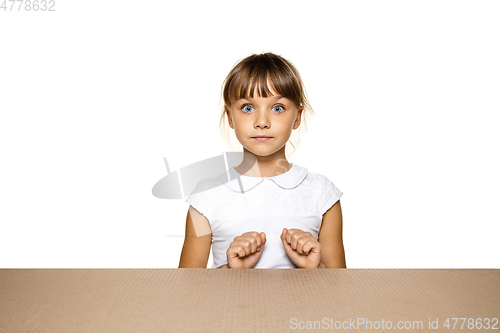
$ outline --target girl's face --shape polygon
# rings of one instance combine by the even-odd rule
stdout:
[[[301,114],[303,110],[298,108],[292,101],[277,94],[276,92],[272,91],[273,96],[265,98],[256,96],[237,100],[233,102],[230,108],[226,110],[230,127],[235,130],[235,135],[242,146],[257,156],[268,156],[275,153],[284,147],[291,134],[292,130],[299,127],[301,120]],[[266,138],[258,138],[263,135]]]

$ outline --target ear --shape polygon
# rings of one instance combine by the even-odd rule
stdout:
[[[297,129],[299,126],[301,122],[301,117],[303,110],[304,109],[299,109],[297,115],[296,119],[293,126],[293,129]]]
[[[234,128],[234,127],[231,114],[228,108],[226,106],[225,108],[225,112],[228,120],[229,125],[233,130]]]

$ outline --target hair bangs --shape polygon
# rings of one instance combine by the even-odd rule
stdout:
[[[304,101],[305,93],[302,86],[302,82],[299,74],[291,63],[280,57],[270,53],[254,55],[248,57],[240,62],[234,67],[226,78],[223,90],[223,96],[225,105],[229,106],[234,102],[240,99],[249,97],[252,98],[256,95],[265,98],[273,96],[275,93],[291,100],[298,106],[302,106]]]
[[[272,90],[273,88],[268,85],[268,72],[257,71],[250,69],[245,69],[237,73],[233,78],[228,86],[227,92],[229,99],[226,98],[226,102],[230,104],[235,101],[240,99],[249,97],[252,98],[256,95],[264,98],[273,96]]]

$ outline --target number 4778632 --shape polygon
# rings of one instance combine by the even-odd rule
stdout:
[[[23,11],[55,11],[55,0],[1,0],[0,10],[7,11]]]

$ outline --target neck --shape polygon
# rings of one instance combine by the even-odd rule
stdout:
[[[244,157],[242,163],[234,169],[240,174],[251,177],[273,177],[287,172],[291,168],[291,164],[287,160],[285,154],[285,146],[275,153],[267,156],[256,156],[245,148],[243,148],[244,152]]]

